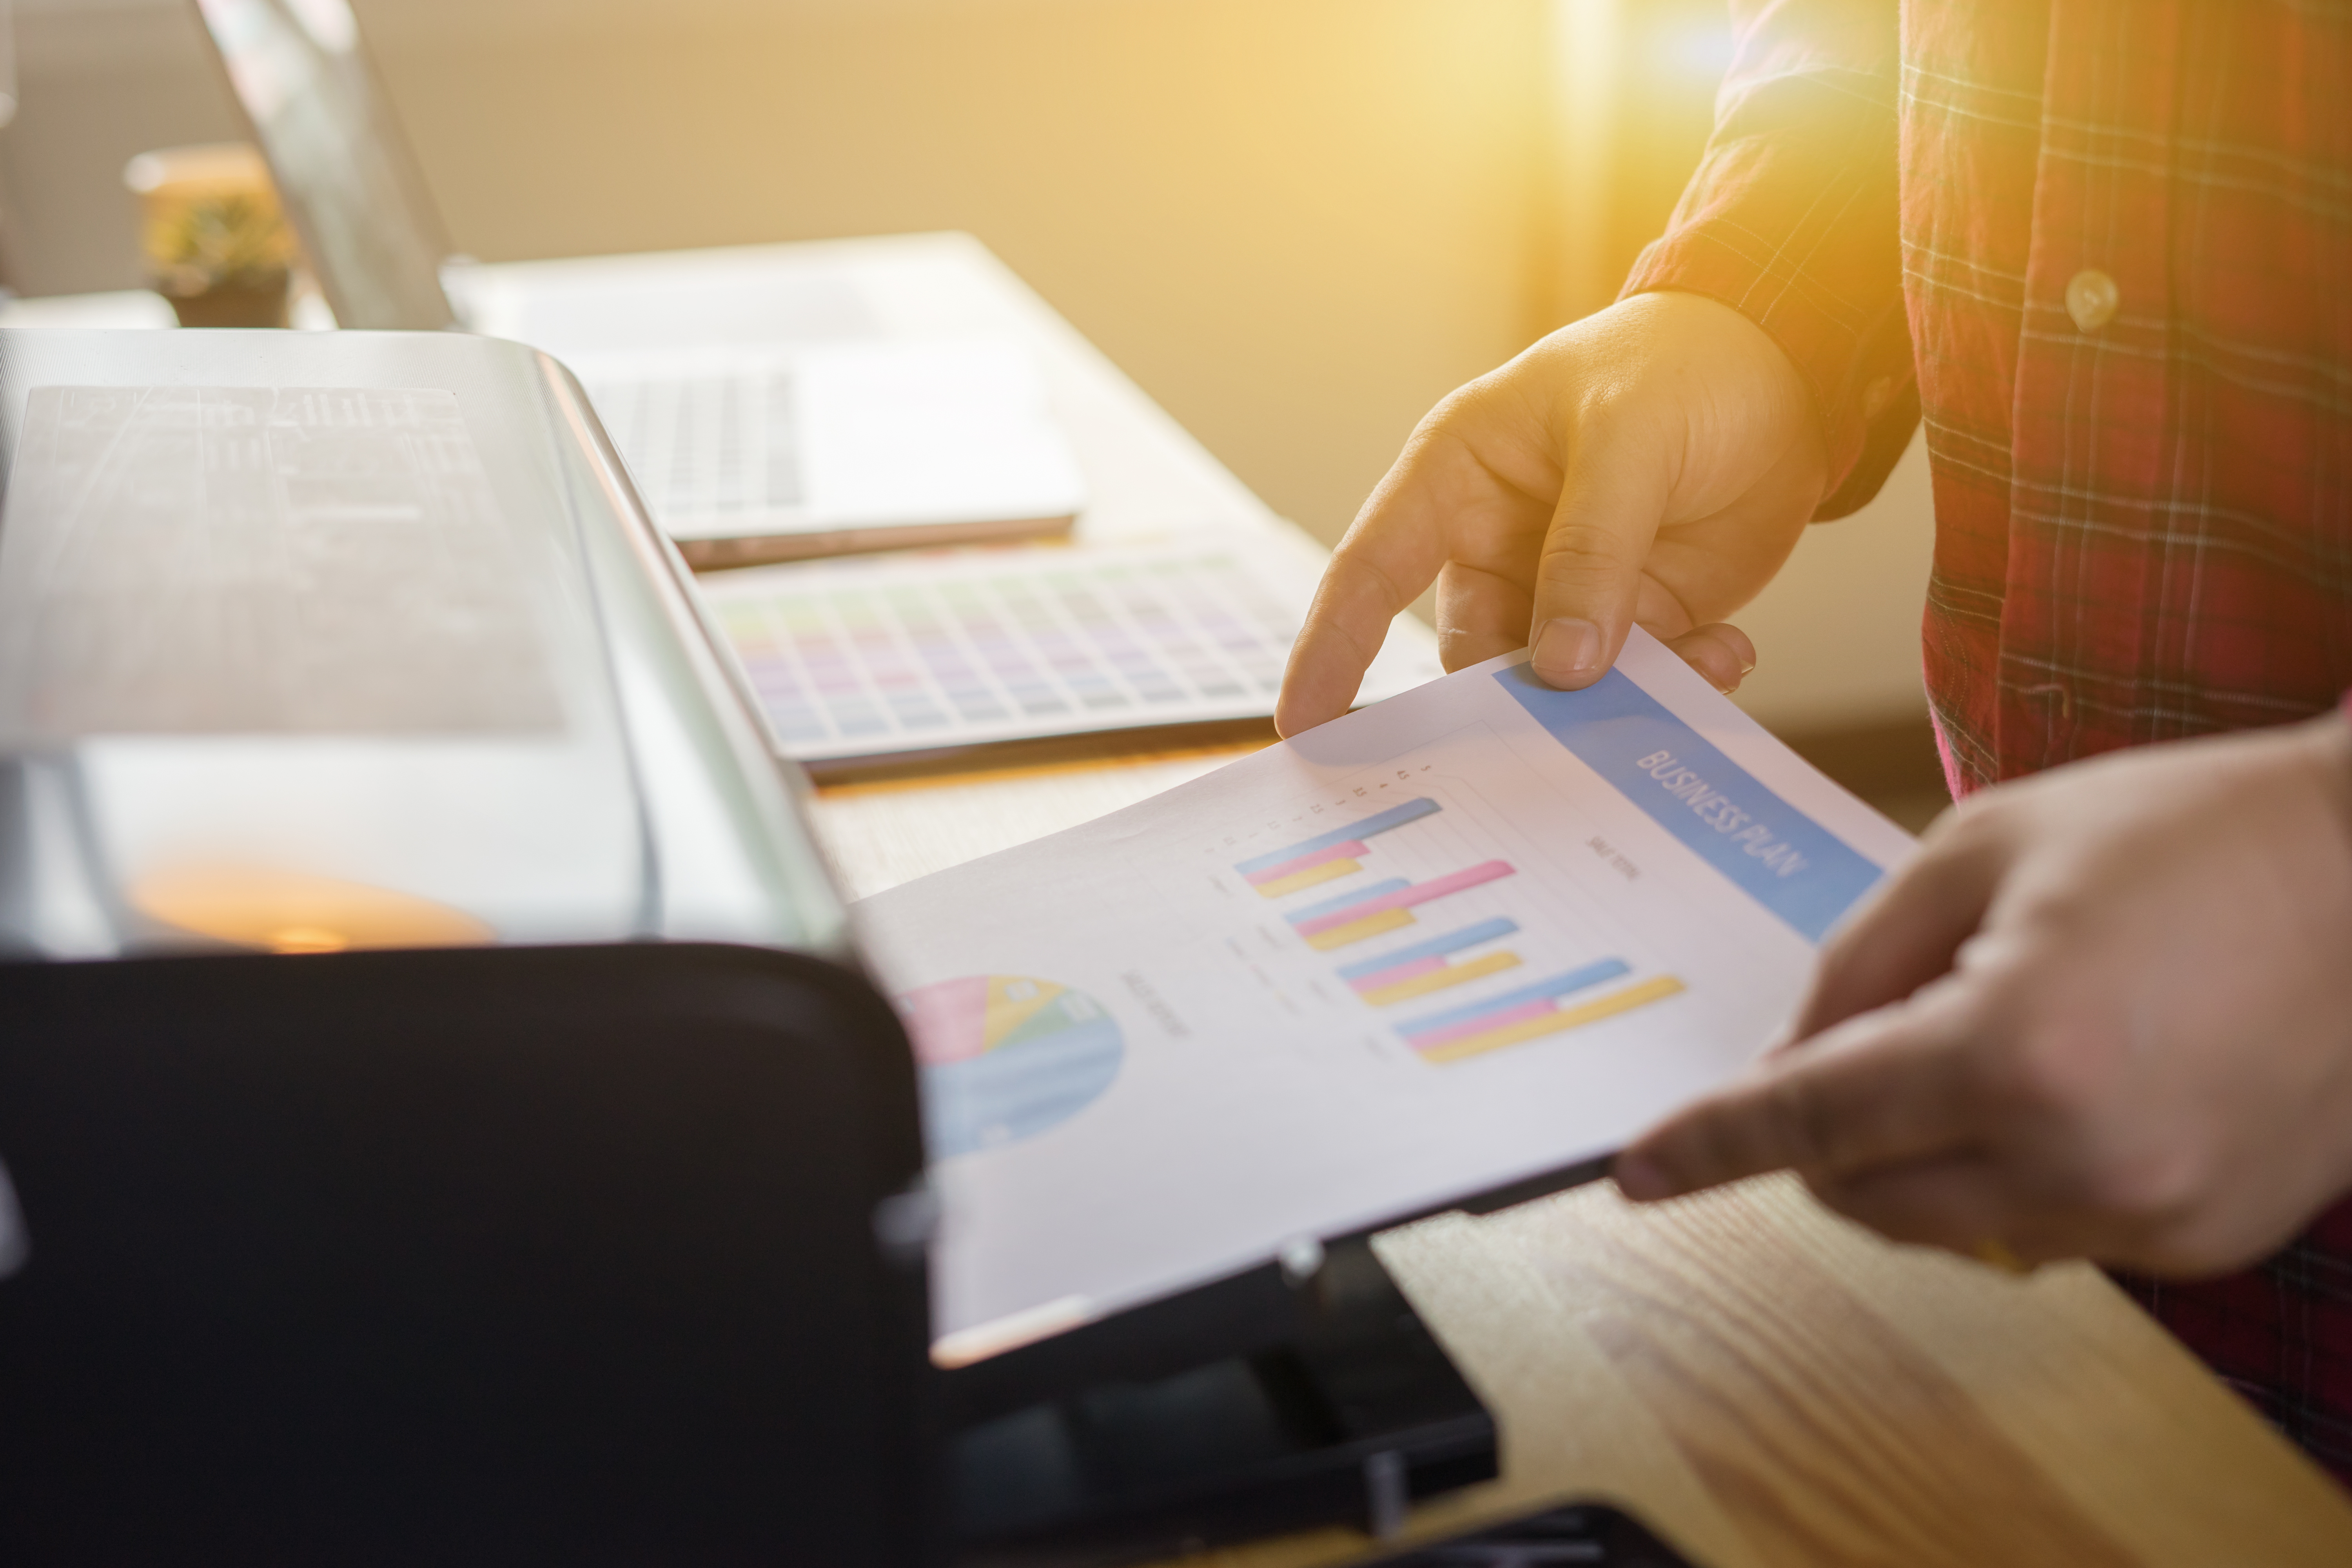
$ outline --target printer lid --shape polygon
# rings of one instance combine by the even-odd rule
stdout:
[[[840,955],[850,941],[843,901],[797,808],[798,773],[767,751],[733,659],[703,621],[688,573],[645,511],[575,381],[554,361],[519,345],[451,333],[0,331],[0,953],[65,959],[223,947],[285,951],[677,940],[731,942]]]

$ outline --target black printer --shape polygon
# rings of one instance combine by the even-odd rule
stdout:
[[[928,1563],[938,1555],[919,1128],[912,1060],[893,1012],[860,972],[839,895],[675,552],[649,523],[574,381],[551,360],[515,345],[455,334],[11,331],[0,344],[0,1562]]]

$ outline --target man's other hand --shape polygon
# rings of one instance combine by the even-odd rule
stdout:
[[[2334,717],[2285,729],[2157,746],[2068,767],[1984,793],[1939,823],[1916,858],[1828,944],[1790,1036],[1747,1080],[1672,1118],[1620,1155],[1617,1178],[1631,1197],[1658,1199],[1772,1169],[1793,1167],[1828,1205],[1894,1237],[1983,1256],[2077,1257],[2175,1276],[2231,1271],[2273,1252],[2352,1184],[2352,733]]]
[[[1337,549],[1289,659],[1276,721],[1286,736],[1345,712],[1393,616],[1436,581],[1442,658],[1450,670],[1532,644],[1536,673],[1559,687],[1582,688],[1608,669],[1634,623],[1661,637],[1719,689],[1733,689],[1755,662],[1747,637],[1719,621],[1758,593],[1785,559],[1822,496],[1827,468],[1818,416],[1796,368],[1768,334],[1731,308],[1694,294],[1657,293],[1634,297],[1551,334],[1507,364],[1452,394],[1422,422]]]

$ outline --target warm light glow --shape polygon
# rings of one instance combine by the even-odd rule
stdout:
[[[284,928],[269,934],[268,944],[273,951],[280,952],[321,952],[345,951],[351,946],[349,939],[341,933],[315,927],[296,926]]]
[[[1727,26],[1696,26],[1677,31],[1664,40],[1665,55],[1678,67],[1711,80],[1721,78],[1736,58],[1738,39],[1736,32]]]
[[[354,949],[486,945],[496,938],[488,923],[441,902],[386,888],[272,868],[240,864],[205,863],[172,866],[141,876],[128,890],[132,907],[163,924],[216,941],[281,953],[321,953]]]

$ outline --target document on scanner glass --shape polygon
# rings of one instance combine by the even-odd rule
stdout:
[[[1639,631],[1613,672],[1580,693],[1546,688],[1515,654],[1454,673],[1098,821],[891,889],[856,907],[865,939],[918,1041],[933,1181],[944,1204],[934,1268],[935,1360],[954,1366],[1270,1260],[1296,1240],[1342,1236],[1570,1167],[1613,1151],[1654,1119],[1741,1071],[1796,1005],[1821,940],[1913,846],[1908,836],[1811,769]]]

